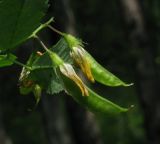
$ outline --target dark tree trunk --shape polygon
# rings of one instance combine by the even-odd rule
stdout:
[[[52,96],[46,95],[44,93],[42,100],[42,109],[43,113],[44,125],[46,131],[46,135],[48,140],[48,144],[72,144],[72,142],[71,138],[70,133],[67,127],[67,122],[66,113],[64,107],[64,103],[63,96],[61,95]]]
[[[76,144],[101,144],[103,143],[101,138],[100,131],[100,130],[96,122],[94,114],[88,111],[87,111],[78,105],[71,99],[67,99],[68,111],[71,125],[73,133],[74,139],[75,137]]]
[[[1,110],[2,110],[0,106],[0,143],[1,144],[12,144],[12,142],[8,136],[7,135],[4,128],[3,122],[2,111]]]
[[[13,75],[17,72],[12,71],[10,68],[2,68],[0,71],[0,99],[0,144],[12,144],[12,142],[10,138],[9,137],[6,132],[5,126],[4,119],[5,121],[4,113],[5,115],[4,107],[8,106],[10,103],[5,102],[9,99],[10,95],[11,97],[11,93],[13,94],[12,96],[14,96],[15,92],[13,92],[13,90],[15,87],[13,86],[15,81],[15,80],[12,76]],[[12,75],[11,74],[12,72]]]
[[[142,8],[138,0],[121,0],[122,5],[124,10],[125,19],[126,21],[127,27],[132,27],[132,29],[128,30],[129,38],[130,42],[130,46],[138,51],[140,53],[137,53],[135,61],[136,61],[136,65],[135,70],[137,74],[138,78],[136,86],[137,87],[141,106],[144,112],[144,117],[146,132],[149,144],[159,144],[160,142],[160,105],[159,88],[158,81],[159,83],[159,78],[158,71],[157,67],[155,63],[155,46],[152,45],[153,42],[151,40],[149,31],[146,30],[146,20],[142,11]]]

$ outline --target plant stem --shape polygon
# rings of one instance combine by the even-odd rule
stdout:
[[[49,28],[60,35],[62,36],[66,35],[64,33],[56,29],[50,25],[48,25],[48,29]]]
[[[54,65],[58,66],[64,63],[62,59],[54,52],[48,49],[45,45],[40,39],[37,35],[33,36],[36,38],[41,45],[46,51],[50,57]]]
[[[47,27],[50,23],[54,21],[52,17],[51,19],[50,19],[45,23],[40,25],[32,34],[32,35],[29,36],[28,39],[31,38],[35,37],[38,32]]]
[[[16,60],[13,61],[13,62],[18,65],[26,68],[30,70],[32,70],[32,68]]]
[[[34,70],[41,69],[45,69],[54,68],[52,66],[35,66],[31,69]]]
[[[36,38],[43,48],[47,51],[49,51],[49,50],[46,46],[37,35],[33,36]]]

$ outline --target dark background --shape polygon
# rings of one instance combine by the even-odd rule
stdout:
[[[119,87],[113,88],[104,86],[96,83],[94,87],[95,91],[116,103],[128,107],[133,104],[135,107],[127,114],[115,117],[103,116],[96,116],[81,107],[68,96],[63,93],[53,96],[43,94],[42,99],[36,109],[29,111],[28,109],[33,108],[35,103],[33,95],[24,96],[20,95],[18,87],[18,79],[21,67],[14,65],[15,66],[0,69],[0,144],[77,144],[160,144],[160,104],[159,87],[160,61],[159,50],[160,45],[159,41],[160,35],[160,0],[154,0],[86,0],[51,0],[49,9],[46,18],[55,16],[55,22],[54,26],[60,30],[73,34],[79,37],[86,43],[85,48],[105,67],[126,82],[133,82],[135,86],[129,87]],[[22,62],[25,62],[34,47],[34,41],[27,42],[17,50],[17,54],[20,58]],[[41,37],[44,37],[45,43],[52,44],[56,43],[59,37],[48,29],[41,33]]]

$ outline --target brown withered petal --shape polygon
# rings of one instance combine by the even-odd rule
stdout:
[[[19,82],[19,86],[22,86],[26,88],[32,87],[34,85],[34,81],[28,78],[30,73],[30,71],[23,67],[21,73],[20,72]]]
[[[87,60],[86,58],[86,54],[85,50],[81,47],[80,46],[78,47],[73,47],[73,51],[71,52],[71,56],[74,60],[79,66],[83,72],[91,82],[94,82],[95,81],[93,76],[91,72],[91,69],[90,64]]]
[[[74,81],[78,87],[79,87],[81,91],[83,96],[88,96],[89,94],[87,89],[82,81],[78,76],[71,65],[69,64],[64,64],[60,66],[60,70],[62,74],[63,74],[67,77]]]

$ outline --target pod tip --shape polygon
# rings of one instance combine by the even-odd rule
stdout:
[[[125,87],[126,85],[126,87],[134,85],[134,83],[129,83],[131,84],[124,84]]]
[[[130,110],[132,109],[136,106],[133,105],[129,105],[131,106],[127,109]]]

